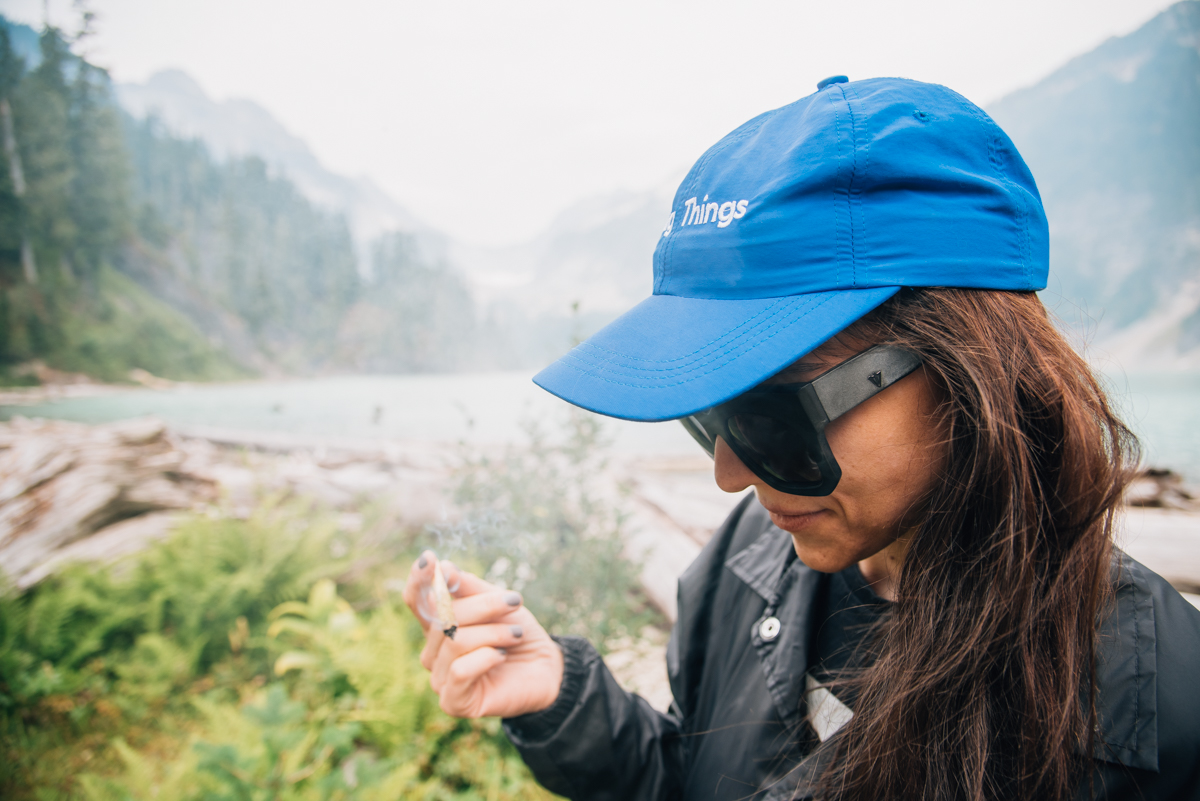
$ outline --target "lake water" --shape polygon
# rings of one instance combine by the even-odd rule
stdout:
[[[360,376],[188,386],[162,391],[136,389],[107,395],[63,400],[30,407],[0,407],[0,420],[17,414],[97,423],[153,414],[175,425],[273,431],[332,438],[488,442],[519,441],[521,420],[535,420],[553,426],[566,415],[567,405],[532,384],[530,371],[479,374]],[[1133,429],[1142,438],[1148,463],[1181,471],[1193,483],[1200,483],[1200,374],[1127,374],[1108,375],[1109,392]],[[699,449],[677,423],[636,423],[612,420],[608,426],[619,452],[661,455],[693,455]]]
[[[1182,473],[1191,485],[1200,485],[1200,373],[1111,373],[1106,376],[1110,396],[1126,422],[1141,439],[1147,464],[1159,467],[1168,467]]]
[[[266,381],[186,386],[165,390],[132,389],[126,392],[62,400],[33,406],[0,407],[0,421],[18,415],[96,423],[153,415],[180,427],[195,426],[275,432],[340,439],[496,443],[523,440],[522,421],[535,421],[551,430],[563,423],[570,406],[531,383],[533,372],[499,372],[483,374],[466,374],[332,377],[308,380]],[[700,449],[678,423],[636,423],[609,419],[608,430],[617,451],[668,455],[697,453]]]

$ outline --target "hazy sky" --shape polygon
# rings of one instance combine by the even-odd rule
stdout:
[[[472,243],[503,244],[529,239],[568,203],[603,191],[652,187],[685,170],[709,145],[750,117],[808,94],[827,75],[843,73],[857,79],[888,74],[944,83],[983,105],[1033,81],[1112,36],[1131,32],[1171,2],[1167,0],[807,0],[541,2],[362,0],[93,0],[99,31],[84,49],[119,81],[143,81],[160,68],[185,69],[215,98],[248,97],[265,106],[337,172],[368,175],[427,222]],[[44,0],[0,0],[0,9],[11,18],[40,25]],[[77,26],[71,0],[50,0],[50,18],[69,31]]]

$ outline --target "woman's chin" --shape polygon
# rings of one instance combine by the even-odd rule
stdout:
[[[799,559],[808,567],[821,573],[836,573],[846,569],[859,561],[854,554],[847,553],[840,549],[820,546],[815,544],[803,537],[793,534],[793,542],[795,551]]]

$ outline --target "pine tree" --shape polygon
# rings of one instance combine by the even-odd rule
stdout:
[[[74,59],[57,29],[47,27],[40,39],[42,63],[18,84],[12,98],[14,125],[26,186],[24,201],[33,249],[40,264],[55,263],[75,249],[77,228],[71,213],[72,205],[70,194],[75,175],[71,144],[70,93],[64,75]]]
[[[70,188],[70,213],[77,230],[75,260],[86,273],[94,273],[102,262],[112,262],[122,244],[131,233],[130,192],[130,168],[121,126],[109,92],[110,84],[107,73],[79,59],[75,78],[70,87],[70,116],[69,139],[74,168]]]

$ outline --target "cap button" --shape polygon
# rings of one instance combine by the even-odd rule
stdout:
[[[849,80],[847,76],[843,75],[836,75],[825,78],[817,84],[817,90],[819,91],[832,84],[845,83]]]

